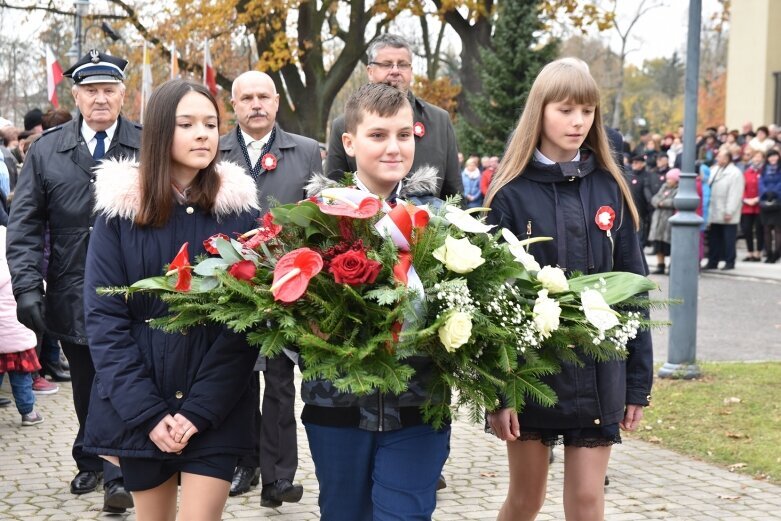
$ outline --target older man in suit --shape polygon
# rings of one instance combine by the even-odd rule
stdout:
[[[304,198],[304,186],[314,173],[321,173],[322,167],[319,145],[315,140],[284,131],[275,120],[280,99],[272,79],[266,74],[256,71],[248,71],[236,78],[232,87],[232,104],[239,124],[220,139],[220,147],[223,159],[238,163],[255,180],[262,211],[266,212],[273,201],[285,204],[299,201]],[[241,460],[235,472],[230,494],[234,496],[246,492],[262,479],[261,506],[278,507],[284,502],[298,502],[303,495],[303,486],[293,483],[298,461],[297,454],[296,423],[294,415],[295,389],[293,378],[294,362],[287,355],[268,360],[259,359],[256,369],[264,371],[265,385],[262,404],[262,422],[260,410],[253,424],[258,431],[255,456]],[[253,382],[259,397],[259,377],[255,376]]]

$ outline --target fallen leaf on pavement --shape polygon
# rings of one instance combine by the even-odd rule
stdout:
[[[736,464],[729,465],[728,468],[731,471],[735,471],[735,470],[747,467],[747,464],[745,463],[734,463]]]
[[[743,496],[735,495],[737,496],[723,495],[718,495],[719,499],[730,500],[737,500],[741,498]]]
[[[481,477],[492,478],[497,476],[497,473],[495,472],[481,472],[480,475]]]

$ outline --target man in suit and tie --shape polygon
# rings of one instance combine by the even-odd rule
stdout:
[[[124,489],[120,468],[82,451],[85,422],[95,373],[84,328],[83,283],[87,247],[94,220],[93,169],[101,159],[137,157],[140,147],[140,126],[120,116],[125,91],[124,70],[128,61],[92,49],[63,75],[74,81],[72,92],[81,116],[69,122],[46,131],[30,148],[19,176],[11,209],[7,234],[7,254],[19,321],[39,335],[47,334],[60,343],[70,365],[74,405],[80,426],[71,452],[79,470],[69,487],[73,494],[83,494],[95,490],[102,476],[104,483],[104,512],[120,513],[133,506],[132,496]],[[45,289],[43,272],[45,233],[48,228],[50,247]]]
[[[305,197],[304,187],[314,173],[322,173],[322,166],[319,146],[316,140],[283,131],[275,119],[279,105],[279,95],[271,77],[258,71],[248,71],[237,77],[232,86],[232,103],[238,124],[220,139],[221,158],[240,164],[255,181],[262,213],[267,212],[273,200],[283,204],[297,202]],[[230,490],[232,496],[245,493],[262,479],[261,506],[278,507],[284,502],[298,502],[303,495],[303,486],[293,483],[298,462],[297,453],[296,424],[294,413],[295,392],[294,379],[294,363],[290,357],[283,355],[269,360],[259,359],[256,369],[264,371],[264,390],[262,404],[262,422],[260,411],[253,422],[257,430],[255,455],[239,461]],[[259,377],[257,372],[251,384],[256,388],[259,402]]]

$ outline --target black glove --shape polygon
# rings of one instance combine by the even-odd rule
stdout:
[[[41,293],[35,290],[17,295],[17,317],[20,323],[21,323],[38,334],[42,334],[46,331],[46,326],[44,318],[45,314],[45,305]]]

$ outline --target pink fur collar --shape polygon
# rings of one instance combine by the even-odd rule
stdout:
[[[95,168],[96,176],[95,188],[96,196],[95,212],[104,214],[108,217],[119,217],[133,220],[141,205],[140,175],[137,162],[124,159],[120,160],[108,159]],[[255,181],[239,166],[230,162],[220,162],[217,166],[217,172],[221,181],[220,189],[217,195],[213,212],[217,217],[258,208]]]

